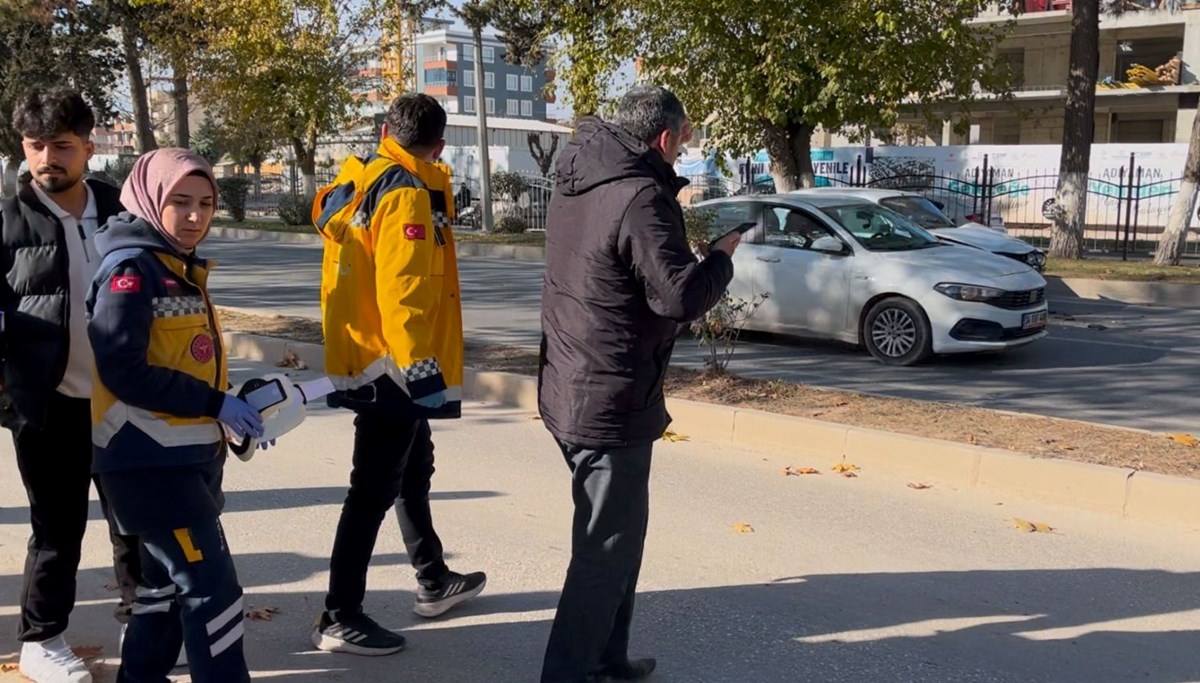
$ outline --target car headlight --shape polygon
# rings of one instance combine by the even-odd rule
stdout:
[[[1026,260],[1027,264],[1036,267],[1043,267],[1046,263],[1046,256],[1044,252],[1037,250],[1027,253]]]
[[[1005,290],[991,287],[953,283],[942,283],[935,286],[935,290],[951,298],[962,301],[975,302],[987,302],[1005,295]]]

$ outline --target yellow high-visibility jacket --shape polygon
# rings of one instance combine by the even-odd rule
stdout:
[[[333,402],[351,407],[368,404],[426,417],[459,417],[463,371],[463,335],[458,270],[450,222],[454,215],[450,175],[440,166],[415,158],[390,137],[383,140],[375,157],[365,161],[351,156],[333,183],[319,190],[312,211],[313,223],[325,240],[321,293],[326,371],[339,391]],[[413,400],[432,395],[445,390],[447,402],[442,409],[430,410],[414,405]]]

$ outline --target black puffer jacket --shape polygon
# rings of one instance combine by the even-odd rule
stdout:
[[[0,286],[0,309],[4,310],[5,330],[0,337],[0,373],[4,381],[4,390],[0,394],[0,424],[11,427],[23,420],[38,426],[44,423],[47,400],[62,381],[67,363],[69,340],[69,311],[72,306],[84,307],[85,301],[69,301],[70,282],[68,253],[61,221],[41,203],[33,189],[26,185],[15,198],[0,200],[0,272],[4,273]],[[112,216],[122,211],[119,189],[100,181],[88,180],[96,205],[98,222],[101,226]]]
[[[670,420],[665,407],[663,383],[680,324],[695,320],[716,304],[733,276],[732,261],[720,251],[699,263],[687,244],[681,208],[674,197],[685,184],[659,154],[614,125],[590,117],[581,121],[576,133],[557,160],[557,185],[548,210],[546,268],[543,296],[539,403],[541,416],[552,434],[561,441],[584,447],[645,445],[661,437]]]

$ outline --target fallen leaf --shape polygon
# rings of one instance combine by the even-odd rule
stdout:
[[[113,592],[118,591],[120,587],[118,583],[114,582],[110,582],[104,585],[104,591]]]
[[[1051,533],[1055,530],[1048,524],[1041,522],[1034,522],[1018,518],[1014,518],[1012,522],[1015,528],[1026,533]]]
[[[844,474],[848,473],[852,475],[860,470],[859,466],[847,463],[840,463],[832,467],[833,472]]]
[[[294,351],[288,349],[282,359],[276,363],[276,367],[284,368],[288,368],[300,370],[306,370],[307,366],[298,356]]]
[[[258,621],[272,621],[273,617],[281,612],[279,609],[274,607],[258,608],[252,606],[244,613],[247,619]]]
[[[926,483],[920,482],[909,482],[906,487],[917,490],[923,490],[932,488],[932,485]]]
[[[733,525],[732,530],[738,533],[754,533],[753,527],[748,524],[743,523],[740,523]]]
[[[783,469],[782,472],[783,476],[819,475],[821,473],[814,468],[808,467],[795,468],[788,466]]]
[[[853,471],[846,471],[841,473],[841,477],[842,476],[846,478],[857,478],[858,475]]]
[[[103,650],[103,646],[80,646],[72,648],[72,651],[76,656],[85,661],[95,659],[101,655]]]
[[[1196,447],[1200,446],[1200,439],[1198,439],[1193,435],[1185,433],[1178,433],[1167,436],[1170,440],[1183,445],[1191,447]]]
[[[973,445],[977,443],[977,441],[974,435],[969,433],[968,438],[968,443]]]
[[[682,442],[687,441],[690,439],[685,435],[680,434],[667,430],[663,435],[663,440],[669,442]]]
[[[19,663],[4,663],[0,665],[0,673],[10,673],[18,671],[19,667]]]
[[[849,401],[841,400],[834,403],[834,407],[843,407],[849,405]]]
[[[538,415],[534,415],[529,418],[532,421],[541,421],[542,418]]]

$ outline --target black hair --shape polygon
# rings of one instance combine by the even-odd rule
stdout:
[[[443,139],[447,121],[447,114],[437,100],[425,94],[404,94],[393,101],[385,118],[389,133],[403,148],[431,148]]]
[[[22,96],[14,109],[12,126],[22,136],[37,139],[50,138],[70,132],[87,141],[95,124],[95,117],[93,111],[78,92],[64,87],[54,87],[46,89],[35,89]]]

